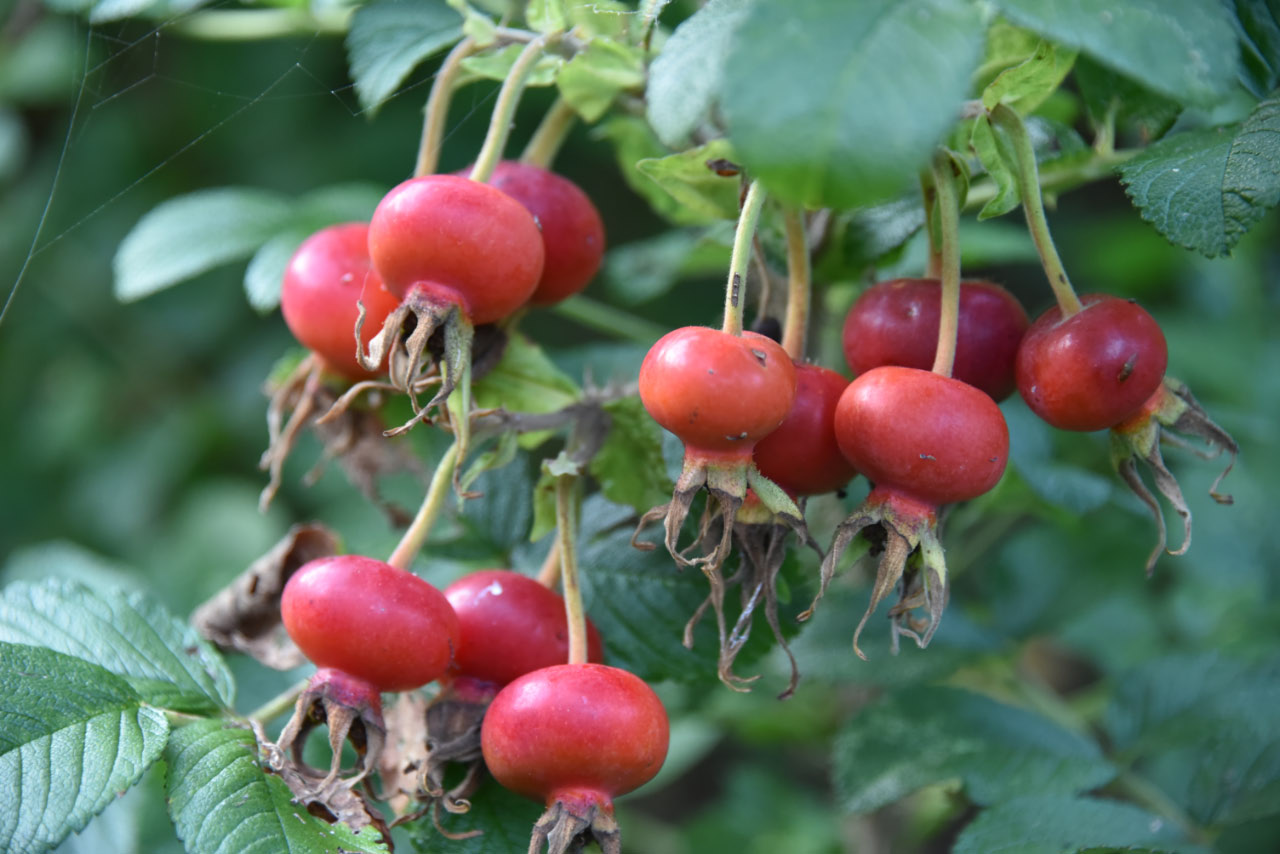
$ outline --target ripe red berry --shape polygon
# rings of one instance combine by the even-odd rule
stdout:
[[[551,305],[583,290],[599,270],[605,249],[605,235],[601,217],[588,196],[572,181],[538,166],[512,161],[503,161],[496,166],[488,183],[521,203],[534,217],[540,226],[545,252],[545,262],[541,278],[530,300],[534,304]]]
[[[1064,319],[1058,306],[1048,310],[1033,322],[1017,352],[1017,387],[1029,407],[1046,422],[1063,430],[1092,431],[1114,426],[1136,414],[1161,385],[1167,365],[1167,347],[1163,333],[1154,318],[1134,302],[1100,293],[1082,297],[1083,309]]]
[[[491,186],[452,175],[433,175],[409,179],[391,190],[378,205],[369,227],[369,252],[374,266],[391,292],[403,298],[411,287],[441,301],[459,306],[473,324],[491,323],[508,316],[528,300],[541,277],[544,255],[541,233],[531,214],[517,201]]]
[[[834,417],[837,403],[849,382],[838,373],[816,365],[796,363],[796,393],[791,409],[783,423],[755,446],[754,459],[760,472],[794,495],[815,495],[833,491],[846,485],[856,472],[841,452],[835,438]]]
[[[940,315],[941,285],[937,279],[898,279],[878,283],[863,293],[848,311],[843,330],[843,348],[848,365],[857,376],[884,364],[926,369],[932,366],[936,350]],[[999,285],[983,281],[961,282],[955,362],[951,376],[982,390],[999,402],[1015,390],[1014,366],[1018,345],[1029,324],[1027,313],[1015,297]]]
[[[737,336],[706,327],[683,327],[664,335],[648,352],[639,371],[639,394],[646,409],[658,423],[681,439],[686,447],[686,457],[750,458],[754,444],[779,426],[789,413],[795,393],[796,379],[793,362],[777,342],[749,331]]]
[[[652,778],[661,767],[667,753],[669,733],[667,716],[660,700],[644,681],[622,669],[591,663],[558,665],[529,673],[506,686],[493,701],[485,717],[482,733],[483,757],[491,773],[507,789],[551,805],[557,801],[608,806],[612,798],[634,790]]]
[[[568,630],[564,599],[534,579],[509,570],[484,570],[466,575],[447,587],[443,592],[457,615],[460,631],[458,648],[450,672],[451,676],[462,676],[502,686],[529,672],[568,661]],[[599,632],[592,623],[587,621],[588,659],[597,663],[604,658]]]
[[[371,375],[355,361],[356,343],[354,331],[358,314],[357,301],[363,299],[366,315],[360,342],[365,346],[399,303],[399,299],[385,288],[370,261],[368,247],[368,224],[349,223],[325,228],[308,237],[295,252],[286,269],[281,292],[281,308],[285,321],[295,338],[319,357],[326,368],[353,380],[365,379]]]
[[[317,667],[337,669],[370,683],[382,691],[402,691],[419,687],[445,674],[459,643],[459,622],[445,596],[427,581],[376,559],[352,555],[319,558],[304,565],[291,576],[281,596],[281,617],[290,636]]]

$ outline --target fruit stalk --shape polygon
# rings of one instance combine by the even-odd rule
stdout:
[[[588,661],[588,652],[586,619],[581,596],[576,555],[577,521],[575,494],[577,479],[571,475],[561,475],[556,482],[556,504],[557,542],[560,559],[560,569],[569,635],[569,649],[568,664],[582,664]]]
[[[421,506],[402,538],[387,561],[390,565],[402,570],[408,570],[438,517],[451,484],[460,445],[455,440],[446,451],[438,463]]]
[[[950,155],[945,149],[938,149],[932,161],[933,184],[938,204],[941,235],[940,248],[940,277],[941,285],[938,339],[934,362],[931,371],[950,378],[954,367],[959,321],[960,273],[959,224],[959,208],[953,168]]]
[[[575,110],[562,97],[557,99],[546,114],[530,139],[520,157],[521,162],[549,170],[551,164],[571,129],[576,118]]]
[[[414,173],[414,178],[436,172],[448,111],[462,61],[478,49],[474,39],[468,37],[459,42],[451,51],[442,63],[433,82],[426,105],[424,121]]]
[[[935,235],[934,206],[937,200],[937,196],[933,178],[930,172],[925,171],[920,174],[921,193],[925,217],[925,228],[928,240],[928,255],[924,274],[926,278],[939,278],[941,274],[941,248]]]
[[[1008,135],[1013,146],[1016,159],[1016,173],[1028,227],[1041,260],[1042,265],[1064,318],[1075,314],[1081,310],[1082,306],[1068,278],[1063,264],[1054,245],[1046,218],[1033,145],[1021,119],[1015,111],[1000,103],[990,111],[990,119]]]
[[[786,314],[781,344],[791,358],[796,361],[802,361],[806,350],[806,339],[811,300],[811,268],[807,235],[801,210],[788,206],[784,212],[784,226],[786,239],[788,278],[788,293]]]
[[[501,158],[513,122],[514,114],[524,90],[527,77],[546,49],[559,41],[563,35],[560,31],[542,35],[525,45],[509,72],[500,90],[483,144],[469,177],[475,181],[486,182]]]
[[[725,313],[722,331],[739,337],[743,331],[744,300],[743,291],[745,287],[747,268],[750,263],[753,238],[766,193],[757,181],[752,181],[748,188],[736,228],[726,289]]]

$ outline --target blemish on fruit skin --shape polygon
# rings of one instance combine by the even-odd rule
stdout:
[[[487,586],[478,592],[477,597],[478,599],[489,595],[498,596],[502,595],[503,589],[500,581],[494,580]]]
[[[739,441],[748,438],[748,432],[744,431],[737,435],[725,435],[725,439],[729,441]]]
[[[767,354],[760,350],[753,348],[752,347],[751,352],[755,357],[762,367],[767,367]]]
[[[925,453],[920,453],[919,456],[920,459],[925,460],[936,461],[936,457],[933,455]]]
[[[1117,382],[1123,383],[1130,377],[1134,369],[1138,357],[1138,353],[1133,353],[1124,364],[1117,376]]]

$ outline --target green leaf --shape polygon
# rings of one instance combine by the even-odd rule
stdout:
[[[546,33],[566,30],[569,26],[569,18],[566,0],[529,0],[525,14],[526,20],[530,27],[539,32]]]
[[[1031,113],[1047,98],[1056,91],[1074,64],[1077,52],[1057,46],[1050,42],[1042,41],[1033,56],[1023,62],[1000,73],[984,90],[982,96],[983,105],[989,110],[1002,102],[1025,114]]]
[[[468,57],[462,61],[461,66],[474,79],[505,80],[524,47],[520,44],[511,44],[503,48]],[[544,54],[534,64],[526,78],[526,85],[532,87],[550,86],[555,82],[556,76],[564,64],[563,57],[553,54]]]
[[[672,229],[646,239],[625,244],[609,250],[605,258],[601,279],[612,297],[628,306],[641,305],[668,292],[680,278],[686,259],[690,257],[699,239],[699,231],[692,229]],[[724,263],[728,264],[728,255],[724,256]]]
[[[971,800],[979,804],[997,803],[1027,792],[1074,794],[1105,784],[1117,772],[1103,757],[1096,744],[1030,711],[1005,705],[981,695],[951,688],[917,687],[898,692],[858,713],[839,733],[835,751],[835,777],[844,810],[857,813],[869,812],[931,784],[959,778]]]
[[[121,792],[135,784],[163,750],[169,727],[162,712],[145,706],[128,683],[94,664],[39,647],[0,643],[0,849],[13,854],[46,852],[113,802]]]
[[[1222,3],[1202,0],[1127,0],[1123,4],[1108,0],[997,0],[998,7],[1010,20],[1064,46],[1080,50],[1106,66],[1140,82],[1155,91],[1187,103],[1211,104],[1234,85],[1239,51],[1229,15]]]
[[[632,19],[637,17],[634,8],[619,0],[567,0],[568,13],[572,27],[576,32],[590,39],[597,37],[603,37],[626,42],[629,38]]]
[[[1112,111],[1118,127],[1132,126],[1144,140],[1158,139],[1168,130],[1183,109],[1177,101],[1154,92],[1138,83],[1114,72],[1086,56],[1080,56],[1075,66],[1074,75],[1076,83],[1091,120],[1097,126],[1101,126]]]
[[[485,557],[506,557],[514,547],[525,542],[532,520],[529,496],[533,483],[525,456],[521,456],[504,468],[485,472],[475,480],[475,489],[483,494],[479,497],[463,502],[461,520],[466,532],[464,536],[470,546],[483,549]]]
[[[645,81],[644,54],[639,48],[606,38],[601,37],[593,40],[560,69],[556,82],[562,96],[587,122],[594,123],[602,117],[619,94],[643,86]]]
[[[962,831],[952,850],[954,854],[1067,854],[1096,849],[1161,852],[1172,854],[1202,854],[1203,849],[1186,841],[1174,825],[1163,819],[1129,804],[1113,801],[1038,793],[1008,801],[984,811]]]
[[[1127,193],[1144,218],[1169,241],[1212,258],[1227,253],[1260,218],[1280,201],[1280,96],[1261,102],[1242,124],[1178,134],[1165,138],[1119,168]]]
[[[243,281],[246,298],[253,309],[263,313],[270,312],[279,306],[284,274],[294,253],[312,232],[305,229],[287,229],[278,233],[266,241],[253,256],[246,268]]]
[[[1140,762],[1146,774],[1199,821],[1208,824],[1233,824],[1280,814],[1280,721],[1274,711],[1280,704],[1280,658],[1253,663],[1208,653],[1197,655],[1181,655],[1151,660],[1122,675],[1104,722],[1117,748]]]
[[[1023,62],[1035,54],[1042,41],[1038,35],[1025,29],[1015,26],[1003,18],[997,18],[988,29],[983,58],[974,75],[975,88],[982,89],[1002,71]]]
[[[476,830],[484,831],[479,835],[458,839],[446,839],[437,831],[430,816],[423,816],[407,825],[415,851],[425,852],[446,852],[450,854],[506,854],[527,850],[534,826],[543,808],[539,805],[502,787],[486,775],[483,783],[469,799],[472,806],[466,814],[457,815],[441,811],[440,823],[447,832],[461,834]]]
[[[168,765],[167,792],[170,816],[189,854],[240,854],[244,852],[278,852],[282,854],[385,854],[388,850],[372,825],[355,834],[344,823],[327,823],[294,803],[292,793],[279,777],[266,773],[260,765],[255,738],[250,731],[217,719],[192,722],[174,731],[164,754]]]
[[[604,443],[590,463],[589,472],[598,481],[605,497],[616,503],[629,506],[641,513],[670,500],[673,484],[667,477],[662,452],[662,431],[645,410],[638,397],[632,396],[610,402],[604,406],[611,419],[609,431]]]
[[[1271,0],[1235,0],[1234,4],[1236,15],[1233,21],[1236,25],[1241,45],[1242,61],[1241,80],[1255,96],[1261,98],[1280,84],[1280,8]]]
[[[867,269],[902,246],[923,227],[925,219],[922,203],[918,195],[878,205],[855,209],[834,219],[830,240],[818,263],[825,279],[856,279]]]
[[[656,183],[680,204],[682,208],[705,221],[724,219],[736,219],[738,215],[741,180],[736,176],[721,176],[707,164],[717,160],[734,161],[734,151],[726,140],[718,139],[699,147],[657,159],[642,159],[636,165],[637,169]]]
[[[235,693],[229,672],[221,658],[191,627],[169,614],[161,605],[144,594],[95,590],[79,582],[50,580],[40,584],[12,583],[0,594],[0,641],[38,645],[94,663],[128,681],[147,704],[189,713],[209,713],[230,707]]]
[[[657,138],[645,120],[639,117],[619,116],[607,120],[598,125],[594,132],[596,136],[606,139],[611,143],[619,168],[628,186],[645,200],[656,213],[677,225],[705,224],[705,218],[686,209],[661,187],[656,184],[636,167],[642,159],[661,158],[669,153]]]
[[[134,301],[226,263],[247,257],[269,237],[287,224],[290,213],[290,202],[280,194],[253,188],[229,187],[201,191],[178,197],[160,204],[144,216],[122,241],[113,260],[116,297],[122,301]]]
[[[646,98],[646,115],[657,136],[668,146],[679,149],[688,146],[692,133],[710,120],[718,108],[725,70],[725,63],[734,34],[751,5],[743,0],[711,0],[698,11],[679,25],[650,66]]]
[[[495,367],[473,385],[473,399],[478,409],[502,408],[512,412],[545,413],[557,411],[578,401],[582,393],[575,382],[556,367],[540,346],[518,331],[509,337],[501,359]]]
[[[974,120],[970,142],[981,163],[997,188],[995,196],[986,203],[978,214],[978,219],[983,220],[1003,215],[1018,207],[1022,202],[1013,167],[1014,157],[1003,137],[997,133],[985,114]]]
[[[361,107],[373,113],[387,100],[419,64],[461,38],[462,28],[458,13],[440,0],[372,0],[356,9],[345,41],[350,72]]]
[[[986,21],[984,7],[966,0],[871,0],[853,4],[839,0],[761,0],[752,5],[735,36],[726,67],[722,101],[733,145],[750,171],[780,198],[812,207],[850,207],[894,197],[912,184],[959,113],[971,75],[981,58]]]

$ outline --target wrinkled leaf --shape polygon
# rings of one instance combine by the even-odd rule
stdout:
[[[1077,52],[1046,42],[1041,42],[1033,56],[1023,62],[1000,73],[983,91],[982,98],[984,107],[991,109],[1002,102],[1025,114],[1032,112],[1058,88],[1074,64]]]
[[[601,118],[620,93],[643,86],[645,78],[643,53],[637,48],[605,38],[599,38],[594,40],[560,69],[556,82],[562,96],[587,122],[595,122]]]
[[[667,478],[662,453],[661,430],[645,410],[638,397],[620,398],[604,406],[610,417],[610,426],[605,442],[590,462],[589,471],[598,482],[605,497],[616,503],[629,506],[641,513],[670,499],[673,483]]]

